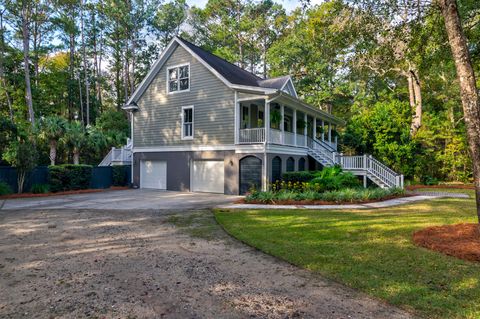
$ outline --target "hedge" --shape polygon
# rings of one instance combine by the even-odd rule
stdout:
[[[124,186],[128,185],[128,171],[130,168],[130,166],[122,166],[118,165],[116,166],[112,166],[112,184],[115,186]]]
[[[90,184],[92,173],[92,165],[79,165],[65,164],[63,165],[48,166],[49,175],[49,179],[50,191],[55,192],[73,190],[86,189],[90,188]]]

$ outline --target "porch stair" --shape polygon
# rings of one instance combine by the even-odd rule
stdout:
[[[112,148],[109,152],[104,158],[98,166],[102,166],[125,165],[131,165],[132,157],[132,143],[130,139],[127,139],[127,144],[119,148],[112,147]]]
[[[343,170],[369,179],[378,186],[382,188],[395,188],[393,187],[403,188],[404,184],[403,175],[397,173],[379,161],[371,155],[350,156],[346,156],[337,152],[327,144],[320,141],[311,139],[308,144],[308,155],[310,156],[323,166],[332,166],[337,164],[341,166]]]

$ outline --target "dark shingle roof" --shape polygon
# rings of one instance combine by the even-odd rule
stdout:
[[[268,79],[264,79],[233,64],[201,48],[182,38],[178,38],[178,39],[215,70],[228,81],[233,84],[250,86],[266,88],[281,89],[289,78],[289,76],[285,76]]]
[[[178,39],[182,42],[203,60],[213,68],[227,80],[232,84],[252,86],[259,86],[257,82],[263,79],[219,57],[211,53],[206,51],[199,47],[181,38]]]
[[[285,84],[290,78],[290,76],[286,75],[288,76],[284,76],[266,79],[259,81],[259,86],[269,88],[274,88],[279,90],[282,89]]]

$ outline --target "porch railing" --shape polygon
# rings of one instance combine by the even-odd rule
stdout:
[[[239,143],[242,144],[262,143],[265,142],[265,128],[251,128],[247,129],[240,129],[239,139]]]

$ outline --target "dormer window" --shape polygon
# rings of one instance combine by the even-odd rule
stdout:
[[[167,77],[168,81],[167,86],[168,93],[173,93],[185,91],[189,91],[190,87],[190,75],[189,64],[180,65],[167,68]]]

